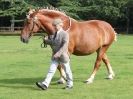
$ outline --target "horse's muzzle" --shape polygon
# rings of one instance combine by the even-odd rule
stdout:
[[[21,35],[20,40],[24,43],[28,43],[29,41],[29,39],[27,38],[23,38]]]

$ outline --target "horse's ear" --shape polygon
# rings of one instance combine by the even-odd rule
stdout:
[[[25,16],[27,17],[25,18],[30,19],[30,16],[28,15]]]
[[[31,10],[34,12],[37,10],[33,9]]]
[[[29,15],[35,12],[35,9],[29,9],[28,15],[29,13]]]
[[[38,8],[34,10],[36,11],[34,12],[38,12],[40,9],[40,8]]]
[[[33,8],[29,7],[27,8],[28,12],[32,10],[32,9]]]

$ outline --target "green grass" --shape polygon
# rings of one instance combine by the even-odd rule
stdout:
[[[132,99],[133,97],[133,42],[133,36],[121,35],[119,36],[118,37],[118,41],[114,43],[108,51],[108,56],[110,59],[113,69],[115,72],[116,76],[114,80],[106,80],[105,78],[107,74],[107,71],[104,64],[102,64],[100,69],[97,73],[94,83],[90,85],[83,83],[83,81],[87,79],[92,71],[95,60],[96,54],[94,54],[87,56],[82,57],[78,56],[72,56],[71,59],[71,63],[74,79],[74,88],[71,90],[65,90],[61,89],[66,85],[58,85],[55,83],[57,79],[58,81],[59,76],[59,72],[56,72],[55,76],[54,77],[48,90],[47,91],[43,91],[36,87],[35,82],[38,81],[43,80],[45,75],[46,75],[49,67],[50,61],[51,51],[50,47],[46,48],[47,49],[41,48],[40,49],[41,40],[38,36],[34,37],[31,39],[29,44],[24,44],[20,42],[19,37],[20,36],[0,36],[0,99]]]

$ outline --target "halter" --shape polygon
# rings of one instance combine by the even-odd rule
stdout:
[[[71,22],[71,18],[69,17],[68,16],[69,20],[69,26],[67,30],[66,29],[67,33],[70,29],[72,24]]]
[[[31,27],[30,33],[30,37],[33,33],[33,30],[35,26],[35,23],[38,27],[38,24],[36,22],[36,18],[35,17],[31,19],[33,19],[32,23],[33,21],[32,29]],[[28,19],[28,16],[27,17]]]

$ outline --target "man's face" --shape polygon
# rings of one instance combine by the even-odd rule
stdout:
[[[61,22],[60,24],[54,25],[55,30],[57,31],[61,29],[63,25],[62,24]]]

